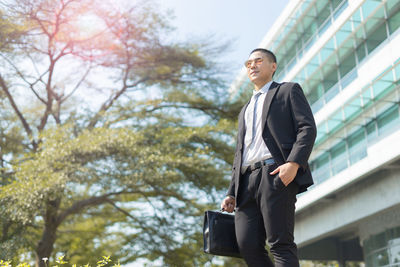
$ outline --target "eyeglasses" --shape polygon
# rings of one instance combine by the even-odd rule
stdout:
[[[254,62],[255,65],[261,65],[264,59],[262,58],[256,58],[252,60],[246,60],[244,64],[246,68],[250,68]]]

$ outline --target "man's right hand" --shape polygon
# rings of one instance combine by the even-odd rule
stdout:
[[[228,213],[232,213],[234,211],[235,205],[235,198],[231,196],[227,196],[221,203],[221,209],[228,212]]]

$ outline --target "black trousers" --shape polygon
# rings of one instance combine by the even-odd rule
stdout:
[[[253,267],[279,266],[280,267],[298,267],[299,263],[297,253],[297,247],[294,241],[294,217],[296,197],[298,190],[298,186],[294,181],[285,187],[278,175],[269,175],[278,166],[275,164],[262,167],[253,171],[247,171],[241,176],[239,184],[239,189],[237,197],[237,209],[235,213],[235,225],[236,235],[240,251],[248,266]],[[270,247],[270,251],[274,258],[274,265],[271,261],[265,248],[266,240]]]

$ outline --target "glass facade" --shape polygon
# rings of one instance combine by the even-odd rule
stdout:
[[[357,95],[345,103],[330,117],[320,123],[317,128],[318,135],[315,146],[316,150],[321,145],[330,140],[335,140],[322,151],[310,164],[316,184],[320,183],[331,177],[367,156],[367,150],[368,146],[382,139],[386,134],[394,131],[400,128],[400,110],[399,106],[400,82],[400,59],[368,84],[368,85],[361,89]]]
[[[344,10],[347,5],[347,0],[320,0],[310,5],[310,1],[304,1],[295,13],[294,17],[290,19],[288,24],[279,35],[270,48],[276,55],[279,60],[278,68],[276,72],[277,76],[285,75],[302,57],[314,43],[326,30],[337,16]]]
[[[363,242],[363,246],[365,259],[366,267],[400,267],[400,227],[396,227],[387,230],[378,234],[372,236]]]
[[[367,0],[355,11],[350,19],[345,23],[341,27],[326,43],[320,50],[306,65],[296,76],[293,80],[298,83],[302,84],[308,99],[312,106],[313,112],[317,112],[336,95],[354,80],[358,75],[357,68],[367,56],[371,53],[392,34],[397,30],[400,25],[399,21],[400,13],[400,1],[396,0],[380,1]],[[287,73],[283,71],[277,74],[277,80],[281,80]]]
[[[351,133],[311,162],[311,167],[314,179],[316,184],[320,183],[331,177],[367,156],[367,147],[373,143],[378,141],[385,136],[385,133],[389,133],[400,128],[400,112],[398,102],[390,105],[374,118],[365,124],[358,127]]]
[[[382,139],[386,134],[399,129],[400,123],[399,96],[400,59],[391,64],[385,71],[376,77],[372,77],[368,85],[361,89],[357,95],[342,105],[328,118],[318,123],[318,133],[315,148],[318,152],[312,158],[310,164],[316,185],[344,170],[367,156],[367,150],[368,146]],[[379,1],[371,0],[366,0],[352,13],[350,17],[328,40],[295,76],[294,81],[301,84],[312,107],[314,114],[319,111],[340,92],[349,88],[350,83],[358,77],[358,68],[371,53],[393,35],[399,27],[400,7],[400,1],[396,0]],[[332,23],[348,5],[347,1],[330,2],[331,13],[327,16]],[[286,75],[291,66],[287,64],[277,74],[279,80]],[[307,46],[302,46],[302,52],[295,55],[299,61]]]

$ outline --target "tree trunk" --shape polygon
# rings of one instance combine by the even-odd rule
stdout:
[[[59,199],[52,201],[48,201],[48,202],[44,219],[44,227],[42,237],[40,241],[38,242],[36,250],[37,257],[36,262],[36,267],[45,267],[50,265],[42,259],[45,258],[50,259],[51,254],[53,250],[55,241],[56,239],[56,235],[57,229],[59,225],[58,216],[58,211],[60,204],[60,200]]]

